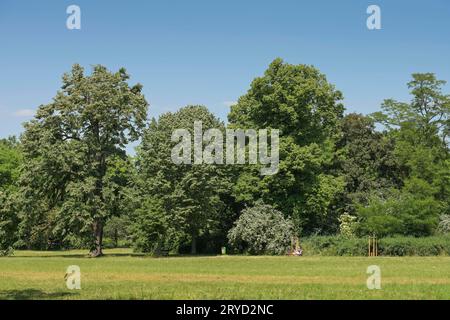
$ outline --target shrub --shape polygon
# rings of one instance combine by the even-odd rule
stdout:
[[[147,198],[141,205],[141,208],[137,209],[133,217],[133,221],[130,228],[132,240],[136,251],[141,252],[158,255],[162,251],[170,250],[169,251],[177,250],[180,242],[179,235],[173,227],[159,200],[151,198]]]
[[[441,215],[440,220],[440,222],[438,228],[438,232],[444,234],[449,234],[450,232],[450,215],[446,214],[448,215]]]
[[[358,226],[357,217],[351,215],[347,213],[343,213],[339,218],[340,226],[340,234],[345,237],[347,238],[351,238],[355,236],[356,232]]]
[[[11,247],[6,248],[8,249],[0,250],[0,257],[4,257],[11,256],[14,254],[14,249]]]
[[[358,233],[362,235],[375,234],[382,237],[399,235],[404,236],[426,237],[431,235],[436,231],[439,221],[439,215],[442,210],[442,204],[432,197],[419,197],[404,193],[395,192],[387,199],[375,198],[371,199],[368,206],[358,208],[358,214],[361,218],[361,222]]]
[[[378,249],[379,256],[425,256],[450,255],[450,235],[445,236],[438,236],[417,238],[411,237],[395,237],[383,238],[379,240]],[[304,249],[304,255],[347,256],[366,256],[368,249],[368,238],[354,238],[348,239],[341,236],[316,236],[303,239],[301,243]]]
[[[235,226],[229,231],[228,237],[231,246],[238,251],[258,255],[262,254],[277,255],[286,254],[290,248],[294,233],[294,227],[293,222],[289,219],[284,217],[282,213],[271,206],[259,202],[253,207],[244,209],[239,219],[235,222]]]
[[[388,238],[380,240],[380,246],[379,250],[381,255],[392,256],[406,256],[410,255],[425,256],[444,255],[442,254],[450,255],[450,237],[427,237],[423,238],[403,237],[398,237],[396,238]]]
[[[315,236],[303,239],[301,242],[305,255],[314,255],[337,256],[362,256],[367,254],[367,239],[357,238],[347,238],[343,236]]]

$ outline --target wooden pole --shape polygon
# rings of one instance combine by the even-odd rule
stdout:
[[[373,257],[377,256],[376,255],[376,238],[374,234],[373,236]]]
[[[378,255],[378,238],[374,235],[368,237],[368,256],[371,257],[377,257]]]
[[[376,255],[378,258],[378,239],[375,235],[376,243]]]

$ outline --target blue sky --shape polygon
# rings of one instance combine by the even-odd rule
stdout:
[[[203,104],[225,121],[229,109],[228,104],[246,92],[252,79],[262,74],[272,60],[278,56],[290,63],[312,64],[319,68],[337,88],[343,91],[348,112],[370,113],[378,110],[383,98],[409,99],[406,85],[412,72],[435,72],[439,78],[450,81],[450,0],[410,0],[381,1],[351,0],[344,1],[324,0],[307,1],[221,0],[162,1],[140,0],[121,1],[93,0],[44,0],[38,1],[0,0],[0,137],[21,133],[23,122],[28,120],[39,105],[49,103],[60,86],[61,75],[70,69],[73,62],[88,66],[101,63],[114,71],[124,65],[132,76],[131,82],[141,82],[150,105],[150,117],[191,104]],[[82,14],[82,30],[68,30],[66,26],[66,8],[72,4],[80,5]],[[367,8],[371,4],[380,5],[382,14],[382,30],[369,31],[366,26]]]

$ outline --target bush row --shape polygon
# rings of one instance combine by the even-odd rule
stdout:
[[[378,243],[378,252],[380,256],[427,256],[450,255],[450,235],[437,236],[419,238],[409,237],[393,237],[380,239]],[[315,237],[304,238],[301,244],[304,250],[304,255],[349,256],[367,256],[368,252],[368,238],[346,238],[339,236],[313,236]]]

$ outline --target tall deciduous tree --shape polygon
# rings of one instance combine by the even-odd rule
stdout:
[[[63,76],[63,85],[51,104],[39,106],[36,117],[25,125],[25,132],[22,138],[25,161],[25,169],[21,178],[24,199],[23,208],[25,217],[43,211],[52,212],[60,233],[65,234],[72,231],[90,235],[92,246],[91,255],[95,257],[102,255],[103,228],[106,221],[118,207],[117,202],[123,200],[121,179],[114,179],[118,161],[126,161],[126,149],[127,144],[138,139],[145,124],[148,104],[142,92],[142,86],[138,84],[133,86],[128,85],[129,76],[124,68],[114,73],[99,65],[94,67],[92,74],[86,75],[81,65],[74,65],[71,71]],[[65,222],[58,225],[58,221]]]
[[[450,96],[442,93],[442,88],[446,81],[437,80],[433,73],[412,74],[413,80],[407,84],[411,91],[412,98],[410,103],[399,102],[393,99],[385,100],[382,106],[382,112],[378,112],[372,115],[375,120],[383,124],[388,128],[389,136],[395,140],[394,154],[396,161],[400,166],[399,175],[401,182],[398,187],[401,190],[391,190],[389,194],[375,196],[369,202],[369,206],[361,206],[358,211],[362,219],[362,227],[367,232],[374,232],[381,234],[429,235],[436,231],[440,214],[448,214],[450,207],[450,161],[447,137],[448,131],[448,120],[450,116]]]
[[[417,132],[417,137],[420,142],[430,146],[434,143],[436,136],[440,135],[442,141],[447,147],[450,121],[450,94],[443,94],[442,89],[446,82],[442,80],[438,80],[434,73],[416,73],[412,75],[413,79],[408,83],[408,87],[412,96],[410,103],[400,102],[393,99],[386,99],[382,105],[382,111],[374,113],[373,116],[378,122],[382,123],[389,128],[408,127],[413,127]]]
[[[343,179],[336,176],[328,170],[332,163],[335,136],[337,132],[338,124],[343,115],[344,108],[341,102],[344,95],[328,82],[325,76],[312,66],[287,64],[280,59],[275,59],[263,75],[253,81],[248,91],[231,110],[229,117],[230,126],[234,128],[243,128],[261,129],[270,128],[280,130],[280,160],[279,171],[276,175],[261,177],[258,172],[248,168],[244,168],[234,188],[235,198],[250,205],[260,198],[293,218],[297,227],[307,233],[318,231],[328,231],[339,223],[336,217],[331,217],[330,212],[337,194],[343,190]]]
[[[375,119],[389,128],[392,135],[396,140],[396,148],[395,152],[399,162],[406,168],[405,180],[412,178],[422,179],[433,186],[436,190],[435,195],[437,199],[447,202],[450,211],[450,197],[450,151],[448,143],[448,138],[450,115],[450,94],[443,93],[443,87],[446,82],[442,80],[438,80],[434,74],[430,73],[420,74],[412,74],[413,79],[407,84],[411,91],[412,98],[410,103],[403,103],[390,99],[385,101],[382,106],[382,111],[372,115]]]
[[[190,133],[191,137],[187,142],[193,152],[194,136],[194,122],[198,121],[202,122],[203,131],[214,128],[224,131],[224,124],[204,107],[200,106],[188,106],[174,113],[163,114],[157,121],[153,120],[144,134],[143,140],[138,152],[138,169],[142,201],[142,207],[138,210],[136,219],[137,223],[136,234],[145,239],[138,239],[141,248],[151,251],[155,250],[160,245],[167,245],[170,241],[172,247],[175,239],[189,239],[191,243],[191,253],[195,254],[197,250],[197,242],[198,238],[215,230],[219,222],[219,215],[224,209],[224,204],[221,198],[226,186],[226,166],[213,164],[175,164],[171,157],[172,149],[179,142],[172,142],[171,137],[173,132],[178,129],[183,129]],[[164,239],[166,235],[170,235],[171,239]],[[193,153],[187,156],[192,160]]]
[[[369,117],[354,113],[346,115],[342,120],[341,125],[341,134],[336,144],[336,159],[339,173],[344,176],[346,185],[343,197],[343,211],[351,214],[355,214],[355,204],[367,204],[368,200],[374,193],[379,194],[389,193],[389,187],[401,187],[401,168],[394,154],[394,150],[395,146],[394,139],[385,133],[376,131],[374,121]]]

